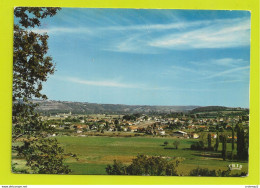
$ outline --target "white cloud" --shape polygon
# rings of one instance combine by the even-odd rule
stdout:
[[[65,33],[70,33],[75,34],[79,33],[84,34],[91,34],[93,33],[90,28],[84,27],[68,28],[70,27],[53,27],[51,28],[46,28],[34,29],[32,30],[33,32],[42,33],[54,34],[55,35]]]
[[[133,30],[142,31],[149,31],[153,32],[155,30],[160,30],[179,29],[183,29],[196,26],[204,25],[210,23],[210,21],[195,21],[193,22],[180,22],[165,24],[142,24],[136,25],[118,26],[114,26],[94,27],[53,27],[49,28],[33,29],[34,32],[43,33],[45,32],[54,34],[67,33],[84,33],[86,34],[104,32],[112,31],[116,32],[121,31],[135,31]]]
[[[210,84],[222,84],[225,83],[223,84],[227,83],[231,83],[242,82],[249,81],[247,80],[238,79],[234,80],[231,80],[227,79],[229,80],[224,80],[220,81],[210,82]]]
[[[209,24],[211,22],[209,21],[196,21],[190,22],[184,21],[180,22],[180,21],[175,23],[161,24],[151,24],[139,25],[121,26],[117,26],[107,27],[104,29],[109,30],[117,30],[121,31],[128,30],[126,31],[133,30],[151,31],[153,31],[165,30],[176,29],[181,30],[179,29],[184,29],[197,26]]]
[[[141,86],[130,84],[121,83],[116,81],[110,81],[106,80],[102,81],[83,80],[78,78],[72,78],[70,77],[66,79],[68,80],[68,81],[81,84],[95,86],[113,87],[128,88],[138,88]]]
[[[184,32],[179,32],[174,34],[170,34],[155,39],[149,42],[148,45],[155,47],[174,49],[185,49],[208,48],[226,48],[233,47],[246,46],[250,45],[250,19],[228,19],[226,20],[212,20],[211,24],[207,24],[207,25],[196,29]]]
[[[175,71],[183,71],[181,72],[185,71],[186,72],[197,73],[197,70],[190,68],[178,66],[173,65],[175,66],[171,66],[171,68]]]
[[[125,88],[136,89],[153,90],[164,90],[169,88],[163,87],[150,87],[144,84],[136,84],[124,83],[112,80],[105,80],[97,81],[89,80],[85,80],[73,77],[67,77],[65,80],[69,81],[70,82],[76,83],[84,85],[93,86],[104,87],[108,87]],[[60,80],[64,80],[64,79],[64,78],[55,77],[58,78]]]
[[[221,59],[217,59],[211,60],[211,63],[218,65],[225,66],[235,66],[246,63],[248,62],[242,59],[227,58],[223,58]]]
[[[205,78],[208,79],[218,77],[220,77],[228,75],[235,72],[246,70],[250,68],[250,66],[243,66],[245,67],[240,67],[234,68],[220,72],[218,72],[207,77]]]
[[[87,35],[91,36],[93,41],[97,38],[95,37],[102,38],[102,45],[100,42],[100,49],[108,51],[139,53],[144,53],[153,54],[162,53],[164,49],[175,49],[179,50],[209,48],[226,48],[246,46],[250,45],[250,18],[237,18],[235,19],[222,19],[210,20],[188,21],[176,21],[175,23],[161,24],[145,24],[133,25],[129,24],[125,26],[117,25],[110,26],[94,27],[87,26],[79,27],[56,27],[44,29],[34,29],[34,31],[42,33],[45,32],[56,35],[63,34],[80,34],[85,37]]]
[[[210,59],[206,61],[191,61],[190,63],[199,67],[218,66],[229,67],[236,67],[248,65],[250,63],[247,61],[242,59],[230,58],[222,58],[220,59]]]
[[[173,77],[177,79],[180,77],[189,82],[201,82],[201,81],[206,79],[217,78],[215,81],[224,83],[239,82],[243,80],[247,80],[249,73],[249,62],[242,59],[228,58],[222,58],[218,59],[211,59],[203,61],[194,61],[183,63],[179,63],[179,65],[174,65],[170,66],[170,68],[164,71],[161,75],[163,77],[171,75],[171,79]],[[195,79],[190,80],[190,76],[191,76]],[[186,80],[186,78],[188,74],[188,78]]]

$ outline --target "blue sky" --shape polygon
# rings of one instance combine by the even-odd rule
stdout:
[[[246,11],[216,11],[194,10],[160,10],[138,9],[84,9],[64,8],[51,18],[43,19],[41,28],[35,28],[34,32],[47,32],[49,36],[49,54],[53,57],[57,70],[44,85],[44,93],[52,100],[80,101],[85,102],[139,105],[216,105],[236,107],[249,107],[249,82],[250,60],[250,13]]]

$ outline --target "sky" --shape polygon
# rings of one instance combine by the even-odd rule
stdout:
[[[222,11],[188,10],[134,9],[112,9],[64,8],[53,17],[42,20],[42,26],[32,31],[41,33],[46,32],[49,36],[49,50],[48,54],[52,56],[57,68],[55,74],[50,76],[44,85],[43,90],[50,100],[73,101],[112,104],[145,105],[192,105],[207,106],[212,105],[249,108],[250,40],[250,11]]]

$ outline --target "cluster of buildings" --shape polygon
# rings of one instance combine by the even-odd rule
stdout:
[[[58,118],[49,118],[48,120],[52,122],[51,126],[58,130],[69,130],[74,133],[79,134],[83,134],[87,132],[99,132],[103,133],[108,132],[122,132],[137,133],[141,133],[149,135],[155,135],[164,136],[168,135],[173,136],[187,138],[199,138],[201,132],[216,132],[216,128],[221,131],[231,129],[237,122],[241,122],[248,127],[248,119],[241,121],[242,117],[238,116],[234,117],[208,118],[195,118],[187,117],[167,118],[160,116],[155,116],[141,115],[133,119],[125,119],[124,117],[116,116],[102,115],[104,116],[87,116],[73,115],[70,113],[68,114],[63,114],[64,117],[59,116]],[[212,136],[214,139],[216,136],[214,133]]]

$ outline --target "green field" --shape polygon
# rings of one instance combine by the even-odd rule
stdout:
[[[189,149],[191,144],[198,140],[190,139],[179,139],[181,143],[178,150],[174,149],[172,144],[175,139],[168,137],[164,138],[160,137],[133,137],[129,138],[125,137],[104,137],[98,136],[82,137],[63,136],[59,137],[56,137],[60,143],[64,146],[66,152],[76,153],[80,160],[70,159],[66,159],[66,164],[68,164],[72,170],[72,174],[106,174],[105,168],[108,164],[112,164],[114,159],[119,160],[125,164],[130,164],[131,160],[137,155],[142,154],[153,156],[182,157],[184,160],[178,169],[178,172],[188,176],[189,171],[198,167],[205,168],[226,170],[228,164],[242,164],[243,166],[242,171],[235,170],[231,172],[234,173],[247,172],[248,162],[230,161],[231,160],[223,161],[221,157],[220,158],[221,152],[195,151]],[[166,148],[163,145],[164,140],[170,142]],[[231,151],[231,143],[227,144],[228,151]],[[220,143],[219,150],[222,148]]]

